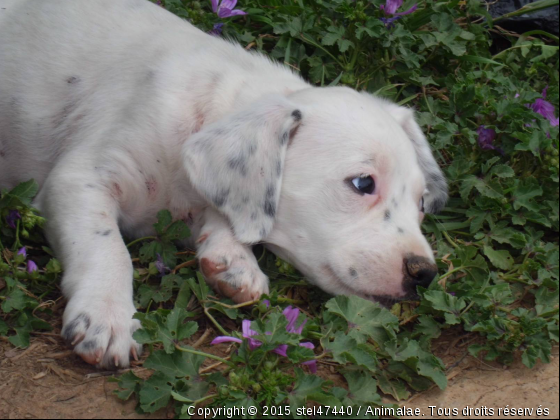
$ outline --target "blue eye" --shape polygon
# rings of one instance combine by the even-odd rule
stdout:
[[[375,191],[375,181],[371,176],[367,175],[362,175],[359,177],[357,177],[351,180],[352,184],[357,191],[362,194],[373,194]]]

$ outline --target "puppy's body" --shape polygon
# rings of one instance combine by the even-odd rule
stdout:
[[[23,180],[33,178],[42,185],[54,165],[64,160],[79,162],[77,173],[84,173],[84,158],[98,173],[101,183],[115,194],[121,194],[121,227],[130,237],[147,234],[156,212],[168,207],[177,218],[187,218],[189,210],[206,204],[185,183],[181,150],[186,139],[204,126],[248,105],[265,93],[282,93],[309,87],[288,70],[259,55],[245,53],[241,47],[207,35],[159,7],[144,1],[105,1],[79,2],[2,0],[8,7],[0,13],[0,36],[5,41],[0,53],[0,142],[3,154],[0,169],[0,178],[4,187],[12,187]]]
[[[446,196],[446,184],[410,111],[378,99],[343,88],[321,89],[311,87],[288,69],[230,43],[204,33],[148,1],[0,0],[0,153],[0,186],[9,188],[33,177],[41,187],[36,203],[48,220],[47,236],[64,264],[63,290],[68,299],[63,334],[86,361],[103,366],[125,366],[140,349],[131,337],[138,324],[133,318],[131,261],[119,230],[131,238],[151,234],[157,211],[166,208],[190,225],[204,275],[217,290],[237,301],[251,300],[268,291],[268,279],[260,270],[249,245],[261,240],[319,285],[331,293],[352,293],[371,298],[404,298],[435,275],[431,250],[419,229],[422,195],[429,211],[441,206]],[[375,188],[365,193],[357,188],[362,179],[371,179]]]

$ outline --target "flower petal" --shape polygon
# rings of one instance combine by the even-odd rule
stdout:
[[[492,129],[487,129],[483,124],[477,128],[478,139],[478,143],[480,147],[484,150],[494,150],[496,149],[493,143],[496,137],[496,132]]]
[[[299,346],[307,348],[313,350],[315,348],[314,344],[313,344],[309,342],[303,342],[298,344],[300,345]]]
[[[252,351],[261,346],[263,344],[260,341],[252,338],[248,338],[249,347],[251,351]]]
[[[211,0],[212,8],[213,12],[216,13],[217,13],[219,7],[218,2],[218,0]]]
[[[224,8],[225,9],[233,10],[237,4],[237,0],[222,0],[222,1],[220,5],[220,9]]]
[[[283,312],[284,315],[288,321],[288,326],[287,324],[286,330],[290,332],[293,330],[295,324],[299,316],[300,310],[291,306],[288,306]]]
[[[307,319],[305,319],[300,326],[296,327],[293,327],[291,331],[289,331],[289,332],[301,335],[305,326],[307,323]]]
[[[242,331],[243,335],[246,339],[259,334],[257,332],[251,329],[251,321],[249,320],[243,320],[242,325]]]
[[[411,7],[411,8],[404,12],[396,13],[394,13],[394,16],[402,16],[410,14],[416,11],[417,9],[417,4],[416,4]]]
[[[208,33],[212,35],[219,36],[223,33],[222,32],[224,24],[222,23],[216,23],[213,27],[213,29],[208,32]]]
[[[34,261],[30,260],[29,260],[27,264],[27,271],[28,273],[32,273],[38,271],[38,267]]]
[[[241,344],[243,342],[241,339],[233,337],[227,336],[217,336],[211,343],[211,345],[215,345],[227,342],[233,342]]]
[[[402,7],[403,0],[387,0],[384,9],[385,13],[390,14],[394,14],[398,8]]]
[[[283,357],[287,357],[287,353],[288,345],[282,345],[273,350],[273,353],[275,353]]]
[[[310,360],[312,361],[308,361],[301,364],[304,366],[308,366],[311,372],[311,373],[316,374],[317,372],[317,361],[315,360]]]
[[[535,112],[539,114],[548,119],[552,126],[559,126],[559,120],[555,116],[555,109],[553,105],[549,102],[543,99],[539,98],[530,106]]]
[[[221,7],[220,8],[218,12],[218,16],[221,18],[225,18],[240,15],[246,15],[247,13],[239,9],[232,10],[227,8]]]
[[[229,16],[227,17],[234,16],[244,15],[248,14],[246,12],[239,9],[234,9],[229,12]]]
[[[21,214],[16,210],[10,210],[7,216],[6,217],[6,222],[9,227],[15,230],[16,226],[15,220],[21,219]]]
[[[23,247],[17,252],[17,255],[22,255],[25,259],[27,256],[26,249],[27,248]]]

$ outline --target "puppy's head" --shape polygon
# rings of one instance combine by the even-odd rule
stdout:
[[[446,182],[411,111],[381,99],[344,88],[310,88],[285,97],[269,96],[236,114],[205,128],[188,141],[184,149],[187,171],[194,186],[208,201],[229,219],[236,237],[245,244],[263,241],[277,254],[293,264],[312,281],[327,291],[336,294],[354,294],[384,302],[412,297],[418,285],[428,286],[437,273],[432,251],[419,228],[425,212],[435,212],[443,206],[447,198]]]

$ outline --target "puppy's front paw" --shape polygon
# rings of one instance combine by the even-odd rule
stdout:
[[[130,357],[137,359],[142,350],[142,346],[137,343],[132,337],[133,332],[140,327],[140,321],[132,319],[135,312],[133,305],[108,299],[96,300],[95,298],[73,297],[69,302],[64,314],[62,335],[70,345],[74,346],[74,351],[85,361],[100,368],[123,368],[129,366]]]
[[[219,293],[231,299],[237,303],[243,303],[259,299],[264,294],[269,293],[268,278],[260,269],[254,256],[248,253],[242,248],[242,252],[230,254],[226,250],[210,249],[199,255],[200,267],[208,283]]]

